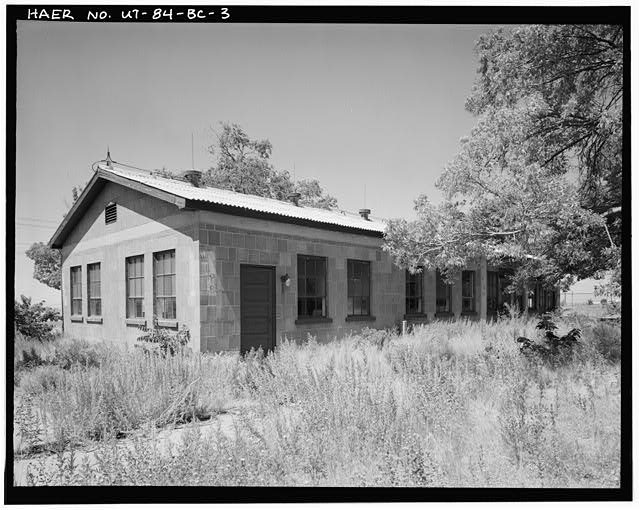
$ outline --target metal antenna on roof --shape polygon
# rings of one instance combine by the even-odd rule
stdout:
[[[107,148],[107,152],[106,163],[108,168],[112,168],[112,164],[113,162],[111,158],[109,146],[109,144]]]
[[[191,140],[192,158],[192,169],[195,169],[194,158],[194,139],[193,132],[192,130],[191,136]]]

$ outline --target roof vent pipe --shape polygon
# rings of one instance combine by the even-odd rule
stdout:
[[[202,171],[194,169],[190,169],[183,172],[183,177],[195,187],[200,187],[202,178]]]
[[[368,221],[370,221],[369,218],[370,213],[371,215],[371,210],[369,209],[364,208],[359,210],[359,213],[362,218]]]
[[[301,197],[301,193],[297,192],[293,192],[288,195],[288,198],[291,202],[297,206],[299,206],[299,201]]]

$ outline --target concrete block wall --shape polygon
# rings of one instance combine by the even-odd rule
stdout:
[[[199,274],[195,211],[180,210],[174,205],[113,183],[107,183],[67,239],[62,250],[62,296],[65,333],[73,337],[95,340],[103,340],[132,343],[142,334],[137,324],[126,322],[126,279],[125,258],[144,254],[144,308],[146,324],[151,326],[153,315],[153,253],[173,249],[176,253],[176,283],[177,321],[179,326],[186,325],[196,335],[192,335],[192,348],[199,351],[199,315],[198,296],[196,284]],[[97,263],[101,264],[101,290],[102,322],[88,321],[87,282],[87,264]],[[70,308],[70,267],[82,266],[82,316],[71,321]],[[111,202],[117,203],[117,221],[107,225],[104,220],[104,207]]]
[[[394,266],[387,254],[381,250],[381,239],[257,219],[235,217],[207,211],[200,211],[199,235],[200,247],[200,318],[201,350],[211,351],[240,350],[240,264],[253,264],[276,266],[276,341],[285,338],[305,340],[310,333],[320,341],[328,341],[365,327],[380,328],[391,327],[402,319],[404,312],[404,271]],[[327,257],[327,315],[332,322],[297,324],[297,255],[311,255]],[[347,321],[347,259],[366,260],[371,262],[371,314],[376,320],[357,322]],[[286,274],[290,276],[290,287],[282,285],[280,277]]]

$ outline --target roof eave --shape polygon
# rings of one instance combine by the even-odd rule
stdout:
[[[363,229],[356,227],[346,226],[337,224],[311,220],[262,211],[255,210],[243,207],[213,203],[206,201],[187,199],[185,209],[194,209],[205,210],[238,216],[276,221],[281,223],[285,223],[325,230],[335,231],[378,238],[383,238],[384,232],[376,230]]]
[[[92,194],[98,184],[98,176],[96,172],[87,184],[79,197],[74,203],[69,211],[65,216],[57,229],[52,236],[48,243],[48,248],[60,249],[62,246],[70,229],[74,226],[76,222],[75,217],[79,210],[84,211],[84,204],[86,201],[88,196]]]

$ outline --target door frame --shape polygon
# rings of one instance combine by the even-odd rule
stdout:
[[[240,265],[240,283],[239,281],[240,295],[240,353],[243,354],[248,351],[243,350],[243,344],[242,340],[243,336],[242,327],[242,320],[243,314],[242,307],[243,301],[242,297],[243,291],[243,276],[243,268],[251,268],[267,270],[271,272],[273,280],[272,297],[271,316],[272,318],[271,345],[264,349],[266,355],[266,353],[275,349],[277,343],[276,336],[276,266],[274,265],[246,264],[242,263]]]

